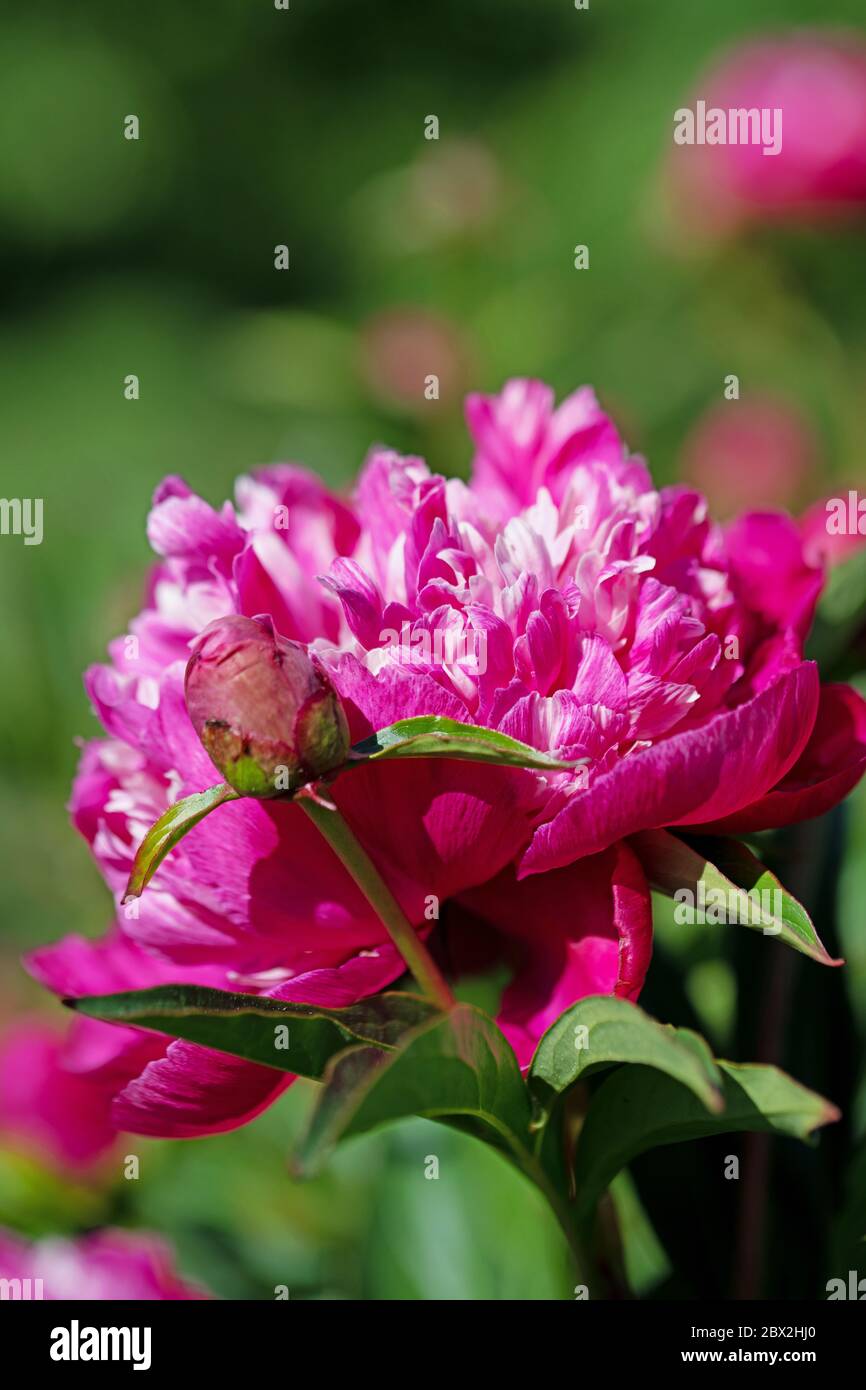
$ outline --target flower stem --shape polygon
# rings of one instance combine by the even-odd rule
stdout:
[[[440,1008],[448,1012],[454,1005],[455,1000],[444,978],[371,860],[338,810],[330,807],[308,795],[299,795],[296,800],[316,826],[378,915],[403,959],[425,994]]]

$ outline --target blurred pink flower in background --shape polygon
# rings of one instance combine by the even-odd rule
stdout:
[[[78,1172],[92,1167],[109,1150],[117,1133],[110,1119],[111,1091],[93,1084],[93,1079],[76,1072],[70,1065],[71,1058],[63,1035],[40,1018],[24,1018],[17,1021],[0,1036],[0,1141],[20,1147],[59,1168]]]
[[[698,421],[683,445],[682,475],[702,491],[714,512],[726,518],[745,508],[790,507],[803,492],[819,458],[817,440],[810,423],[792,403],[769,396],[753,396],[743,400],[721,402],[709,409]]]
[[[421,150],[411,162],[375,177],[362,189],[362,219],[369,235],[374,238],[377,253],[410,254],[481,241],[513,201],[517,192],[497,157],[484,141],[470,137],[425,141]]]
[[[866,46],[860,37],[846,31],[804,30],[745,44],[728,54],[696,84],[689,104],[704,100],[708,109],[782,109],[782,145],[779,154],[765,155],[759,144],[674,146],[668,165],[677,212],[692,229],[716,236],[732,230],[746,220],[841,214],[866,206]]]
[[[409,197],[406,212],[425,228],[430,242],[459,236],[481,235],[502,211],[506,200],[506,178],[494,154],[482,141],[472,137],[432,143],[409,169]]]
[[[74,1239],[55,1237],[29,1242],[9,1232],[0,1231],[0,1278],[11,1280],[30,1280],[29,1297],[55,1301],[182,1301],[204,1299],[210,1296],[206,1291],[181,1281],[175,1270],[171,1250],[163,1240],[152,1235],[108,1229]]]
[[[444,318],[417,307],[402,307],[385,311],[370,318],[362,328],[359,343],[359,367],[373,394],[388,406],[421,410],[428,406],[424,383],[431,374],[438,379],[438,398],[449,399],[463,390],[468,371],[468,352],[456,327]]]

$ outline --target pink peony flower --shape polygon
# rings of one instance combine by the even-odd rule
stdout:
[[[91,1078],[70,1067],[63,1036],[40,1018],[18,1019],[0,1035],[0,1141],[31,1151],[57,1168],[79,1172],[92,1167],[110,1148],[117,1134],[110,1120],[111,1090],[94,1085]]]
[[[707,109],[782,111],[781,150],[766,156],[758,143],[685,145],[674,149],[669,166],[676,203],[687,222],[714,234],[748,220],[845,213],[866,206],[866,44],[851,32],[799,31],[746,44],[730,53],[697,84],[693,102],[705,100]]]
[[[105,1230],[74,1239],[51,1237],[31,1243],[0,1229],[0,1279],[22,1281],[22,1297],[55,1301],[159,1301],[197,1300],[209,1297],[206,1292],[180,1280],[174,1270],[171,1252],[162,1240],[151,1235],[115,1230]]]
[[[594,992],[637,998],[651,955],[651,906],[647,883],[627,837],[652,826],[775,825],[821,813],[851,790],[866,766],[866,704],[844,686],[821,692],[816,668],[801,655],[823,576],[804,561],[797,525],[782,514],[750,514],[723,531],[709,521],[703,497],[688,488],[655,489],[643,461],[626,454],[615,427],[586,387],[555,408],[551,391],[539,382],[512,381],[498,397],[471,396],[466,410],[476,452],[470,484],[431,475],[423,461],[376,448],[367,460],[351,508],[296,467],[271,467],[238,482],[236,506],[214,511],[175,479],[157,492],[148,532],[160,559],[131,637],[112,644],[112,664],[88,672],[88,690],[108,736],[85,748],[71,808],[118,903],[118,930],[101,946],[75,939],[35,952],[30,968],[63,994],[90,994],[166,980],[199,982],[325,1005],[341,1005],[391,984],[404,970],[377,917],[302,811],[291,803],[245,799],[228,804],[196,826],[162,865],[133,913],[119,903],[143,832],[171,802],[216,780],[183,703],[183,674],[191,645],[207,622],[224,614],[269,615],[282,636],[307,644],[343,701],[354,740],[403,717],[433,713],[502,730],[545,751],[589,761],[575,772],[544,773],[450,761],[375,762],[340,776],[331,793],[414,924],[458,970],[495,959],[512,967],[498,1020],[525,1065],[541,1032],[570,1002]],[[112,1118],[121,1129],[183,1137],[232,1127],[270,1103],[288,1082],[280,1073],[195,1046],[90,1021],[79,1042],[81,1065],[117,1089]],[[424,913],[431,894],[442,904],[438,927]]]

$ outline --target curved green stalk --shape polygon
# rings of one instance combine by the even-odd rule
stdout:
[[[303,809],[323,836],[385,925],[394,944],[425,994],[440,1008],[448,1012],[453,1006],[455,1001],[446,981],[371,860],[338,810],[330,807],[308,795],[300,794],[295,803]]]

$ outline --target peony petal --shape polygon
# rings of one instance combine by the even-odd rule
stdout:
[[[750,513],[740,518],[725,530],[724,544],[732,582],[746,604],[765,621],[775,627],[791,627],[803,638],[811,626],[816,604],[824,582],[823,572],[807,564],[804,558],[801,534],[797,525],[789,516],[773,513]]]
[[[330,573],[319,580],[324,587],[334,593],[341,602],[348,626],[362,646],[369,649],[379,646],[384,641],[383,600],[378,588],[355,560],[339,558],[332,565]]]
[[[847,796],[866,772],[866,702],[851,686],[831,684],[821,687],[818,712],[810,738],[798,760],[777,785],[761,798],[741,810],[706,827],[714,833],[741,833],[781,827],[824,814]]]
[[[315,969],[299,975],[270,991],[271,997],[281,1000],[320,1005],[327,1008],[341,1008],[386,988],[406,972],[406,966],[396,948],[389,941],[373,949],[365,950],[335,968]]]
[[[805,662],[742,705],[712,718],[704,725],[675,735],[644,750],[632,752],[611,770],[597,776],[585,791],[576,791],[568,805],[536,833],[520,864],[520,877],[560,867],[582,856],[595,853],[634,831],[668,825],[705,823],[739,811],[767,793],[797,761],[810,735],[818,707],[818,678],[815,663]]]
[[[496,949],[515,969],[515,978],[504,992],[498,1022],[511,1043],[522,1066],[527,1066],[541,1034],[573,1002],[590,994],[612,994],[633,1000],[639,996],[652,951],[652,917],[649,887],[634,853],[623,843],[558,870],[518,882],[512,867],[487,884],[460,896],[456,919],[446,916],[448,955],[455,946],[454,964],[460,967],[460,950],[471,951],[473,934],[492,932]]]
[[[229,507],[218,513],[201,498],[190,492],[182,496],[178,491],[166,492],[160,489],[148,519],[147,532],[151,547],[163,557],[195,561],[204,566],[213,559],[222,572],[227,573],[234,557],[243,547],[244,535]]]
[[[335,783],[332,795],[404,905],[414,884],[414,913],[430,893],[444,899],[497,873],[525,846],[549,796],[547,784],[533,773],[518,770],[442,760],[422,759],[397,763],[374,763],[349,772]],[[402,718],[423,714],[439,714],[466,722],[466,707],[429,676],[396,665],[385,668],[375,676],[352,656],[344,656],[329,672],[346,705],[355,740]]]
[[[155,1137],[172,1138],[191,1138],[231,1130],[252,1119],[279,1097],[294,1078],[278,1071],[177,1039],[170,1043],[164,1056],[149,1062],[140,1076],[129,1082],[113,1102],[112,1117],[118,1128]]]
[[[339,629],[339,615],[335,605],[315,577],[306,574],[303,564],[276,531],[259,533],[234,562],[234,576],[237,587],[239,612],[246,617],[270,616],[281,635],[297,641],[308,642],[323,635],[334,641]]]
[[[55,993],[67,997],[103,994],[167,983],[177,978],[177,970],[171,963],[142,949],[119,932],[114,932],[99,941],[76,935],[69,935],[53,945],[37,949],[24,958],[30,974]],[[226,976],[216,968],[205,968],[197,972],[191,982],[218,986]]]

